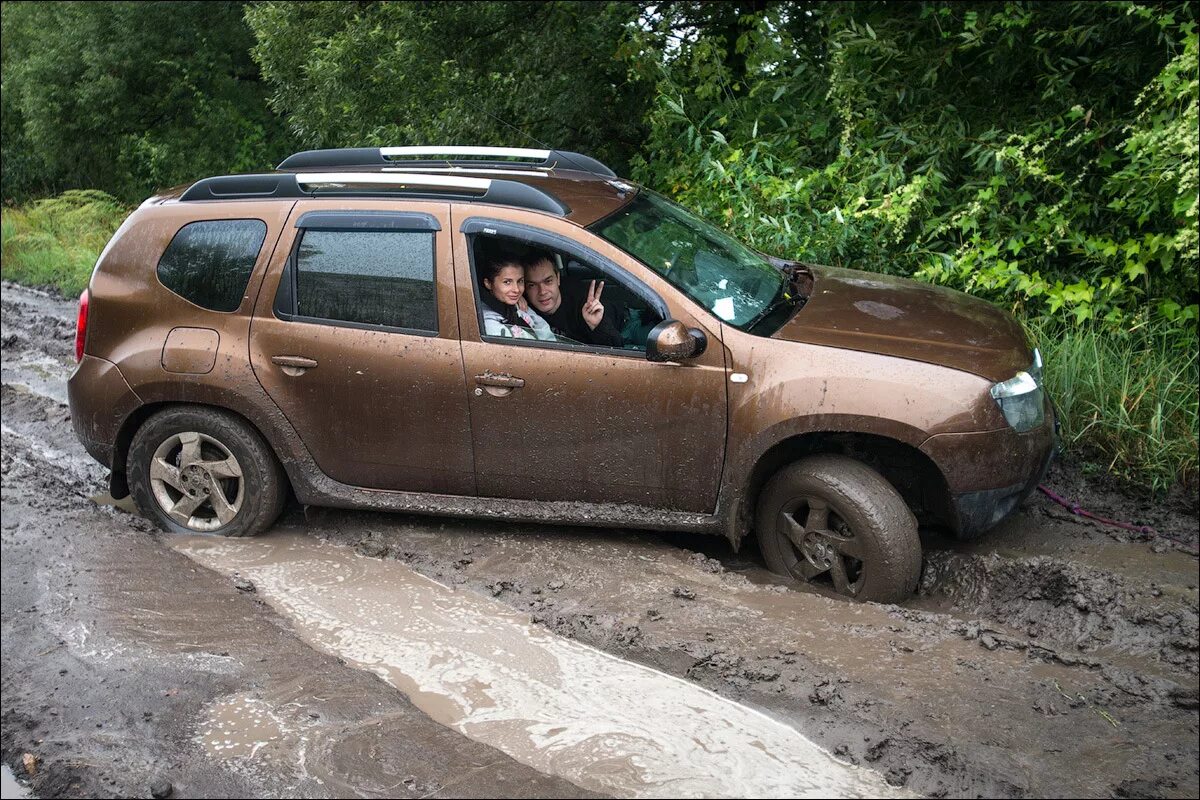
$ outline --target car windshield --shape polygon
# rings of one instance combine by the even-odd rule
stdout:
[[[786,277],[762,256],[680,206],[653,192],[642,190],[632,202],[615,214],[593,225],[591,230],[631,255],[655,271],[722,320],[741,329],[749,328],[782,294]]]

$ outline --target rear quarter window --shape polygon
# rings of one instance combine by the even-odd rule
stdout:
[[[232,312],[240,306],[255,263],[266,236],[267,226],[262,220],[203,220],[187,224],[177,232],[159,260],[156,272],[161,283],[173,292],[201,307],[215,311]]]

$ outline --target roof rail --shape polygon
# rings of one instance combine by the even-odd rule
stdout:
[[[389,196],[448,198],[519,207],[564,216],[570,213],[570,208],[557,197],[544,189],[511,180],[459,176],[398,173],[341,172],[337,173],[276,173],[218,176],[199,180],[180,196],[179,201],[290,198],[296,199],[329,196],[356,197]]]
[[[611,169],[596,159],[576,152],[544,149],[460,146],[406,146],[310,150],[293,154],[278,165],[279,170],[341,167],[434,166],[445,166],[507,168],[573,169],[609,178],[618,177]]]

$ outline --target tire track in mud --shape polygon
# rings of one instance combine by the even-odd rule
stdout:
[[[680,538],[615,532],[561,532],[550,526],[510,526],[338,512],[316,513],[305,527],[311,535],[381,558],[396,558],[430,577],[497,598],[551,631],[690,680],[802,728],[840,758],[874,767],[892,783],[928,795],[1192,796],[1197,795],[1196,560],[1183,551],[1158,552],[1157,543],[1113,539],[1111,533],[1027,511],[1015,519],[1009,532],[981,544],[928,547],[921,595],[906,606],[852,606],[808,593],[757,584],[760,572],[707,540],[679,549]],[[79,503],[103,473],[83,455],[77,463],[54,454],[78,449],[60,401],[30,376],[44,369],[56,381],[53,363],[69,371],[74,304],[41,295],[26,303],[23,290],[4,285],[4,470],[32,468],[37,481],[28,492],[71,496],[57,503]],[[1172,519],[1180,530],[1195,529],[1194,510]]]
[[[829,797],[883,797],[910,796],[888,786],[877,773],[838,762],[791,727],[692,684],[553,635],[499,603],[470,592],[458,592],[398,565],[362,557],[349,548],[323,543],[304,534],[279,532],[265,539],[216,541],[202,537],[178,537],[175,547],[203,565],[254,580],[257,591],[293,623],[306,642],[376,673],[402,690],[435,719],[548,774],[561,776],[584,788],[620,797]]]
[[[1115,791],[1127,780],[1133,761],[1164,788],[1196,786],[1193,695],[1187,688],[1192,679],[1170,667],[1163,679],[1153,663],[1135,659],[1124,667],[1010,631],[1004,623],[909,607],[855,606],[809,593],[757,585],[702,554],[662,547],[653,536],[546,532],[546,528],[443,523],[434,531],[421,521],[328,512],[308,526],[313,533],[381,558],[397,558],[433,578],[496,596],[557,633],[691,679],[715,691],[791,720],[839,756],[877,767],[893,782],[928,795],[1016,796],[1077,793],[1086,797]],[[1097,740],[1122,741],[1093,772],[1074,770],[1072,764],[1091,760]]]

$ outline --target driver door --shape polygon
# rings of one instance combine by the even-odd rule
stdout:
[[[702,513],[714,512],[724,455],[726,426],[726,374],[718,325],[695,317],[669,291],[658,291],[670,314],[690,327],[698,327],[708,336],[708,348],[701,356],[685,363],[652,363],[639,351],[535,341],[482,337],[471,237],[460,232],[464,220],[485,215],[479,207],[457,204],[451,208],[458,307],[479,496],[548,501],[619,503]],[[602,271],[624,254],[569,223],[516,210],[486,209],[486,216],[530,226],[579,242],[583,237],[599,256],[588,264]],[[618,266],[636,276],[641,267],[626,257]]]

